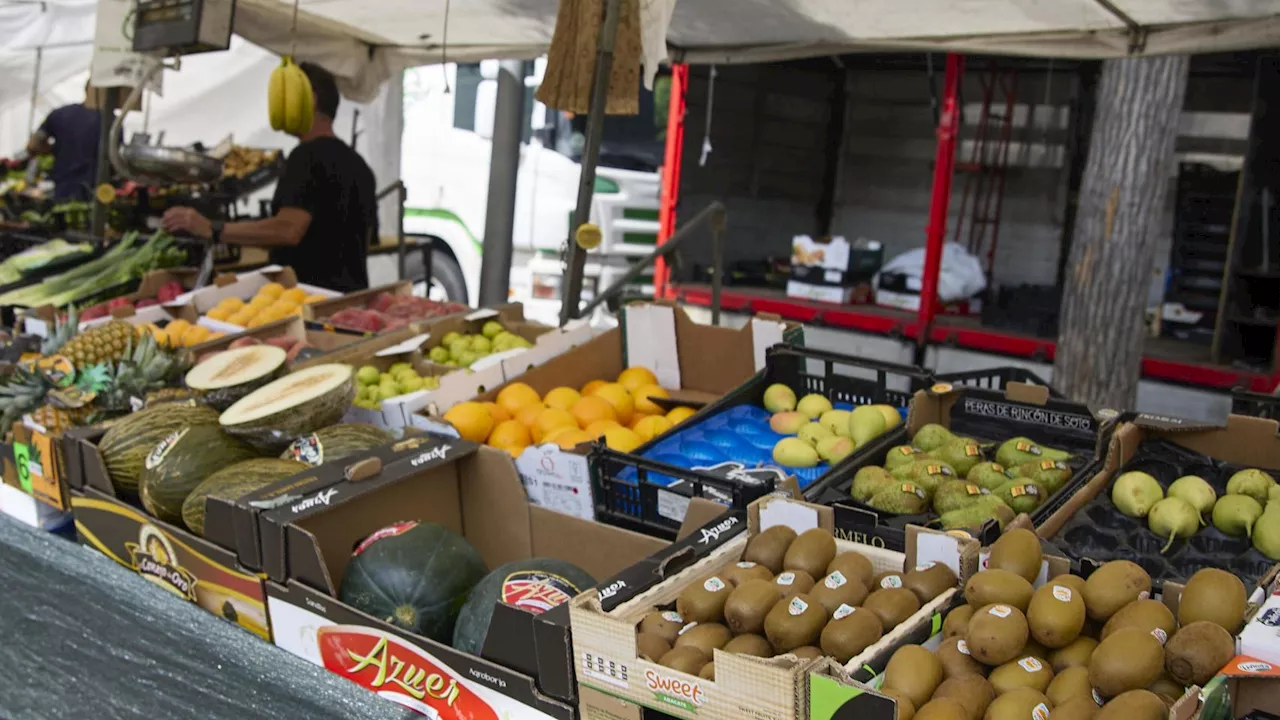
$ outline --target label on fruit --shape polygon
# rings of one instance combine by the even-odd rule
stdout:
[[[857,608],[842,603],[833,614],[833,620],[839,620],[849,616],[855,612]]]
[[[976,457],[981,455],[981,450],[979,446],[975,445],[966,445],[964,454],[968,457]]]
[[[1057,461],[1051,460],[1046,460],[1041,462],[1039,466],[1041,470],[1060,469],[1066,469],[1066,466]]]
[[[1070,588],[1059,585],[1054,585],[1052,591],[1053,597],[1062,602],[1070,602],[1072,598],[1072,592]]]
[[[1091,692],[1094,702],[1100,707],[1104,705],[1104,701],[1096,689],[1093,689]]]
[[[1016,486],[1010,489],[1010,493],[1012,497],[1031,496],[1035,496],[1039,494],[1039,491],[1037,486],[1033,484],[1027,484],[1025,485]]]
[[[847,580],[840,571],[834,571],[824,580],[824,585],[830,589],[836,589],[846,584]]]
[[[966,494],[971,495],[978,495],[989,494],[989,491],[975,484],[966,484],[964,487]]]
[[[677,612],[671,611],[665,611],[661,613],[661,618],[669,622],[681,624],[683,623],[683,619]]]
[[[504,579],[501,589],[501,602],[528,612],[533,615],[539,615],[567,602],[583,590],[566,578],[549,572],[533,570],[519,570],[510,574]]]
[[[915,571],[922,572],[927,570],[933,567],[937,563],[933,562],[928,562],[919,564],[915,567]]]
[[[788,606],[788,613],[793,616],[798,616],[804,613],[809,608],[809,604],[799,597],[797,596],[792,598]]]
[[[1028,656],[1019,660],[1018,663],[1022,668],[1028,672],[1039,672],[1044,666],[1038,658]]]
[[[1035,455],[1041,455],[1041,448],[1036,444],[1026,441],[1018,441],[1015,445],[1016,450]]]
[[[914,484],[910,483],[903,483],[900,488],[901,492],[914,494],[923,499],[927,497],[925,491]]]
[[[748,561],[743,561],[736,563],[736,567],[743,569],[750,569],[755,567],[756,563]]]
[[[1168,636],[1166,632],[1161,628],[1152,628],[1151,634],[1163,645],[1167,642]]]
[[[901,446],[895,449],[903,456],[908,456],[920,453],[921,450],[912,446]]]
[[[352,552],[352,557],[356,557],[378,541],[389,537],[393,537],[413,529],[418,524],[417,521],[407,521],[409,522],[396,523],[378,530],[366,537]]]
[[[775,583],[779,585],[789,586],[793,584],[796,575],[792,572],[785,572],[775,577]]]
[[[710,592],[718,592],[724,589],[726,585],[719,577],[711,577],[706,580],[703,585],[704,589]]]
[[[1050,716],[1050,711],[1045,703],[1039,703],[1032,709],[1031,713],[1033,720],[1049,720]]]
[[[1004,605],[993,605],[988,612],[990,615],[1002,618],[1007,618],[1011,613],[1011,607]]]
[[[998,473],[1005,473],[1005,468],[1001,465],[997,463],[992,463],[990,466],[992,470]]]
[[[966,642],[963,638],[957,641],[957,650],[961,653],[967,655],[971,654]]]
[[[882,579],[879,584],[883,588],[888,589],[901,588],[903,584],[900,576],[896,575],[890,575]]]
[[[948,466],[939,464],[931,464],[926,466],[926,474],[935,475],[948,475],[946,476],[954,475],[954,471]]]
[[[163,460],[182,437],[188,432],[189,428],[184,428],[172,433],[155,446],[145,459],[144,465],[147,470],[155,469]]]
[[[1138,594],[1137,599],[1142,600],[1148,599],[1150,596],[1150,591],[1143,591]]]
[[[935,393],[940,393],[938,394],[949,392],[952,390],[952,385],[947,383],[937,383],[932,386],[931,390]]]
[[[324,461],[323,445],[315,433],[295,439],[287,449],[288,454],[296,461],[305,463],[313,467],[319,467]]]
[[[682,635],[694,627],[698,625],[698,622],[692,622],[682,627],[678,633],[678,635]]]

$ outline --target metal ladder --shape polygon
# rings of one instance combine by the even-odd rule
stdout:
[[[998,241],[1006,178],[1009,162],[1009,149],[1014,127],[1014,113],[1017,97],[1018,71],[1014,68],[1001,66],[998,60],[992,60],[980,81],[982,100],[980,115],[969,160],[955,164],[956,170],[965,173],[966,177],[953,238],[954,243],[965,245],[976,257],[985,258],[985,271],[990,285]],[[993,113],[993,105],[1001,111]]]

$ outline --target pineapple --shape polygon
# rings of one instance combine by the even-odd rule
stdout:
[[[57,354],[77,333],[79,321],[78,311],[73,305],[67,312],[66,320],[55,319],[54,328],[40,346],[41,355],[47,357]]]
[[[78,368],[98,365],[110,362],[118,362],[124,358],[136,336],[134,327],[125,321],[114,320],[104,325],[92,328],[75,336],[61,348],[60,353],[68,358]]]
[[[0,434],[7,431],[14,423],[43,404],[50,387],[46,380],[39,374],[25,367],[19,366],[6,378],[6,383],[0,386]]]
[[[151,334],[147,333],[141,336],[123,359],[117,364],[107,365],[108,389],[98,395],[97,404],[104,410],[110,412],[130,412],[135,410],[134,400],[151,402],[149,396],[157,391],[166,392],[164,388],[181,377],[188,367],[189,354],[166,352]]]

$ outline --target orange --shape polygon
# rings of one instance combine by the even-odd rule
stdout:
[[[639,435],[630,429],[623,427],[617,427],[606,430],[604,437],[607,446],[615,451],[624,452],[630,452],[644,443]]]
[[[298,287],[295,287],[281,292],[280,299],[290,300],[294,305],[300,305],[307,297],[306,291]]]
[[[556,438],[554,441],[561,449],[568,450],[572,449],[585,442],[589,442],[594,439],[591,435],[582,430],[576,429],[564,429],[556,433]]]
[[[624,425],[630,424],[635,407],[633,398],[622,385],[615,383],[609,383],[601,386],[592,393],[593,396],[602,397],[614,406],[618,422]]]
[[[182,342],[185,347],[192,347],[206,341],[211,332],[207,327],[196,325],[188,328],[182,335]]]
[[[497,449],[505,451],[514,459],[518,459],[527,446],[519,445],[508,445],[504,446],[493,446]]]
[[[636,433],[642,440],[647,441],[664,433],[672,427],[672,423],[665,416],[655,415],[647,416],[638,422],[633,428]]]
[[[665,417],[674,425],[681,423],[696,414],[696,410],[688,407],[681,406],[672,409]]]
[[[597,389],[609,383],[603,380],[592,380],[585,384],[581,389],[581,396],[589,396],[594,394]]]
[[[513,417],[527,427],[532,428],[540,414],[548,408],[542,402],[536,402],[526,405],[515,412]]]
[[[618,376],[617,383],[621,385],[629,392],[634,393],[636,389],[645,385],[658,384],[657,378],[649,369],[642,366],[634,366],[626,369]]]
[[[577,423],[572,414],[567,411],[554,408],[548,408],[539,414],[531,430],[534,441],[540,443],[546,434],[558,429],[568,427],[572,428],[577,427]]]
[[[606,430],[612,427],[622,427],[614,420],[607,419],[603,420],[599,420],[590,424],[585,427],[585,431],[593,438],[597,438],[604,434]]]
[[[260,289],[257,294],[259,296],[264,296],[273,299],[279,298],[284,293],[284,287],[278,283],[273,282],[269,282]]]
[[[577,428],[573,426],[563,426],[555,429],[549,432],[542,437],[542,443],[555,443],[560,436],[569,432],[576,432]]]
[[[210,310],[206,315],[209,318],[220,321],[227,321],[234,311],[221,305]]]
[[[218,303],[216,307],[226,309],[234,313],[244,307],[245,302],[235,296],[225,298]]]
[[[578,391],[569,387],[557,387],[548,392],[542,401],[549,407],[565,410],[571,410],[572,407],[581,397]]]
[[[665,398],[670,396],[667,390],[655,384],[649,384],[637,388],[633,393],[636,411],[652,414],[664,414],[664,409],[650,400],[653,397]]]
[[[494,426],[494,422],[487,409],[481,403],[469,401],[457,404],[448,410],[443,416],[444,420],[453,425],[464,439],[477,443],[484,443]]]
[[[539,403],[541,399],[538,393],[530,386],[521,382],[516,382],[508,385],[499,392],[496,399],[497,403],[513,416],[523,407],[532,403]]]
[[[488,444],[496,447],[519,446],[527,446],[532,440],[529,429],[519,421],[513,420],[506,420],[496,424],[488,438]]]
[[[170,337],[180,337],[193,326],[187,320],[177,319],[168,323],[165,328]]]
[[[572,407],[571,413],[579,427],[586,427],[594,423],[604,420],[616,420],[617,414],[614,407],[604,398],[597,396],[580,398]]]
[[[482,403],[489,411],[496,424],[504,421],[513,419],[512,414],[507,412],[505,409],[493,402],[486,402]]]

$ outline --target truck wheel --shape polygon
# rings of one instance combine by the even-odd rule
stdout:
[[[430,282],[428,289],[428,297],[437,300],[445,299],[449,301],[464,304],[469,304],[465,280],[459,265],[449,254],[439,250],[432,250],[432,266]],[[443,294],[443,298],[437,296]]]

